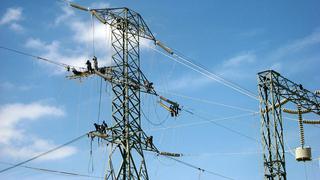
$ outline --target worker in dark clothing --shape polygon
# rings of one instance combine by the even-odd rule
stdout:
[[[94,124],[96,131],[100,132],[101,130],[101,125],[99,125],[96,123],[94,123]]]
[[[94,55],[93,59],[93,63],[95,71],[96,70],[98,70],[98,62],[96,57]]]
[[[72,68],[72,71],[74,75],[77,75],[79,76],[83,73],[79,71],[74,68]]]
[[[89,73],[92,73],[93,71],[91,63],[89,60],[87,60],[86,65],[87,65],[87,69]]]
[[[152,147],[153,145],[153,136],[148,137],[146,139],[146,144],[148,148],[148,146]]]
[[[148,93],[152,91],[151,90],[153,89],[153,83],[146,80],[144,82],[145,89],[146,88]]]
[[[108,128],[108,126],[104,120],[103,123],[102,123],[104,127]]]

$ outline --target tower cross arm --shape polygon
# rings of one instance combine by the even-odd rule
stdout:
[[[310,91],[304,88],[301,84],[297,84],[280,75],[281,74],[277,72],[272,70],[269,70],[258,73],[259,78],[262,82],[260,86],[268,85],[272,84],[273,89],[272,90],[273,92],[278,94],[282,97],[298,105],[300,105],[305,109],[314,113],[320,115],[320,97],[318,94],[310,92]]]

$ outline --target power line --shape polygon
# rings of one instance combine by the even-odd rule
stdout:
[[[72,172],[56,170],[49,169],[36,167],[30,166],[21,165],[20,167],[33,170],[37,171],[41,171],[51,173],[57,174],[70,176],[85,177],[90,178],[103,179],[103,177],[89,175],[83,174]],[[15,164],[0,161],[1,164],[12,165],[13,165]]]
[[[194,113],[195,114],[191,114],[193,115],[208,122],[215,124],[215,125],[225,129],[229,131],[239,135],[255,142],[258,142],[258,140],[249,136],[238,131],[223,125],[215,121],[213,121],[205,117],[198,115]],[[252,112],[251,115],[253,115]]]
[[[217,122],[216,121],[233,119],[238,118],[249,116],[251,116],[255,114],[256,113],[249,113],[233,116],[221,118],[211,119],[206,118],[202,116],[198,115],[194,113],[190,114],[195,116],[201,119],[205,120],[206,121],[192,123],[175,126],[161,128],[149,130],[151,131],[155,131],[171,129],[183,127],[193,126],[207,123],[211,123],[215,124],[215,125],[227,130],[238,135],[246,138],[252,141],[257,142],[258,142],[258,140],[243,133],[228,127],[221,124]]]
[[[216,105],[229,108],[232,109],[233,109],[249,112],[255,113],[258,112],[250,109],[244,108],[237,106],[229,105],[222,103],[212,101],[204,99],[188,96],[185,95],[172,92],[165,91],[161,91],[157,90],[159,92],[166,94],[170,94],[175,96],[180,97],[187,99],[190,99],[191,100],[200,102],[208,104]]]
[[[155,131],[171,129],[177,128],[186,127],[194,126],[204,124],[218,121],[234,119],[244,117],[255,115],[252,113],[244,113],[246,114],[242,114],[234,116],[224,117],[212,119],[200,122],[197,122],[185,124],[173,126],[166,127],[149,130],[151,131]],[[192,114],[190,115],[193,115],[193,111]],[[185,109],[184,111],[186,111]]]
[[[193,63],[185,58],[182,57],[176,54],[174,54],[171,56],[153,47],[148,47],[155,51],[183,65],[203,75],[224,85],[236,91],[253,99],[258,100],[259,100],[257,96],[250,91],[243,88],[238,85],[227,80],[215,74],[204,68]],[[181,59],[182,61],[178,60]]]
[[[6,47],[4,46],[0,46],[0,49],[6,50],[12,52],[26,56],[31,57],[40,61],[44,61],[52,64],[66,68],[74,67],[82,69],[84,69],[83,67],[79,67],[73,66],[63,63],[62,63],[55,61],[39,56],[35,55],[22,51],[11,48]]]
[[[229,84],[234,87],[242,91],[246,92],[250,94],[256,98],[258,97],[255,94],[249,90],[244,88],[237,84],[226,79],[219,75],[212,72],[203,66],[195,63],[189,58],[185,56],[181,53],[180,54],[176,49],[175,51],[179,53],[177,54],[176,52],[177,57],[184,61],[210,74],[216,78],[220,81],[224,81],[222,82]]]
[[[173,160],[179,163],[194,169],[204,172],[206,172],[215,176],[218,176],[226,179],[233,180],[234,180],[233,178],[223,175],[219,173],[214,172],[206,169],[201,168],[189,163],[175,158],[168,156],[163,156],[169,159]]]
[[[87,132],[86,134],[80,136],[65,143],[61,145],[47,151],[39,154],[31,158],[21,162],[13,165],[7,168],[0,170],[0,173],[2,173],[14,168],[15,168],[22,165],[34,160],[38,159],[39,158],[55,151],[59,149],[63,148],[63,147],[75,142],[86,136],[87,136]]]

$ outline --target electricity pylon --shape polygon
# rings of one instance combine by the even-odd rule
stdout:
[[[104,178],[109,179],[116,180],[120,179],[125,180],[142,179],[147,180],[149,179],[144,155],[144,151],[152,151],[161,155],[178,157],[180,154],[161,152],[154,146],[152,136],[148,137],[141,127],[141,119],[140,92],[144,92],[150,94],[158,96],[151,82],[149,82],[140,69],[140,38],[145,38],[153,41],[157,44],[159,44],[140,15],[136,12],[127,8],[88,9],[70,2],[70,6],[83,10],[88,11],[102,23],[107,24],[111,27],[112,41],[112,45],[114,53],[112,56],[112,66],[101,68],[94,68],[85,72],[74,71],[74,78],[94,74],[99,76],[112,84],[112,91],[114,96],[112,100],[112,116],[113,124],[110,128],[106,123],[101,125],[95,124],[97,130],[89,133],[91,138],[97,137],[106,141],[111,144],[112,148],[109,158],[109,171]],[[161,98],[172,106],[167,108],[175,117],[178,113],[179,109],[178,104],[169,100]],[[115,171],[112,158],[117,148],[121,160],[118,172]]]
[[[279,73],[272,70],[269,70],[258,73],[258,85],[260,100],[261,127],[264,167],[264,179],[271,180],[286,180],[287,178],[285,163],[285,153],[283,135],[283,127],[282,110],[281,106],[289,101],[295,103],[296,105],[316,114],[320,115],[320,96],[305,89],[300,85],[293,82],[280,75]]]

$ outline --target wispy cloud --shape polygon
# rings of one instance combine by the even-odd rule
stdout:
[[[256,55],[254,53],[250,52],[243,52],[245,53],[241,53],[231,58],[224,61],[222,65],[223,67],[228,68],[236,68],[240,66],[245,65],[252,63],[254,63],[256,59]]]
[[[61,6],[61,9],[62,11],[59,16],[56,17],[54,21],[54,25],[58,25],[62,23],[72,16],[74,16],[74,11],[68,6]]]
[[[16,7],[18,8],[8,8],[5,13],[2,17],[0,21],[1,26],[3,24],[7,24],[21,20],[22,16],[22,8],[20,7]]]
[[[25,42],[25,47],[34,50],[36,54],[54,61],[56,61],[78,67],[85,67],[86,60],[92,58],[93,54],[98,57],[99,65],[102,66],[107,66],[112,63],[111,56],[113,50],[111,44],[111,29],[109,25],[103,24],[96,19],[89,16],[85,19],[77,13],[84,13],[82,12],[77,12],[73,9],[63,4],[60,8],[62,12],[53,20],[51,29],[62,28],[69,30],[64,34],[71,34],[63,38],[52,41],[47,41],[43,39],[32,37]],[[141,49],[147,49],[152,46],[152,41],[141,39]],[[94,3],[89,6],[94,8],[109,7],[110,5],[106,3]],[[49,65],[49,67],[54,68],[53,74],[62,74],[63,70]],[[70,47],[70,43],[75,44]]]
[[[190,90],[200,88],[206,85],[210,82],[212,82],[212,80],[208,78],[204,77],[200,75],[182,75],[184,76],[180,76],[165,83],[158,85],[164,89],[172,91],[181,90],[188,88],[186,89]]]
[[[65,115],[64,111],[60,108],[43,104],[36,102],[32,102],[34,103],[24,104],[20,103],[8,104],[0,106],[0,148],[0,152],[1,156],[5,157],[20,158],[27,158],[33,156],[56,146],[53,142],[37,137],[31,133],[24,130],[24,126],[22,124],[29,122],[38,120],[44,117],[53,116],[60,117]],[[57,159],[66,157],[71,155],[75,153],[77,149],[68,145],[67,147],[58,151],[49,158],[46,158],[47,160],[52,159]]]
[[[71,36],[67,36],[64,38],[48,42],[42,39],[36,38],[29,38],[25,43],[25,47],[32,49],[36,51],[42,56],[51,60],[60,62],[68,64],[79,67],[84,67],[87,59],[91,59],[93,55],[93,46],[95,50],[95,55],[98,57],[99,65],[109,65],[111,62],[111,31],[109,26],[101,23],[94,19],[92,23],[89,15],[87,21],[77,15],[73,9],[64,5],[65,6],[61,6],[62,13],[54,19],[54,26],[51,28],[65,28],[70,31],[65,34],[71,34]],[[62,70],[55,68],[54,74],[61,74]],[[74,44],[74,46],[70,46],[70,42]],[[104,3],[103,5],[107,6],[109,5]]]
[[[32,49],[40,53],[40,56],[47,58],[51,60],[55,61],[72,65],[72,66],[83,67],[86,59],[88,58],[87,54],[83,53],[76,52],[72,53],[63,52],[62,48],[60,44],[60,41],[53,41],[49,43],[47,43],[39,39],[31,38],[30,38],[25,42],[25,47]],[[61,73],[63,69],[58,69],[54,66],[55,71],[53,73],[58,74],[56,73],[60,74]],[[47,65],[49,64],[45,64],[43,65]],[[52,67],[51,64],[50,67]]]
[[[6,81],[7,82],[0,82],[0,90],[13,90],[26,91],[31,89],[35,86],[31,85],[26,85],[22,84],[18,85],[19,84],[14,84],[14,83]]]
[[[280,60],[286,56],[291,54],[294,53],[298,53],[303,50],[311,47],[320,43],[320,28],[317,28],[315,31],[308,35],[300,39],[293,40],[290,42],[284,45],[279,47],[273,51],[271,51],[267,58],[267,59],[275,61],[276,60]]]
[[[1,18],[0,21],[0,25],[9,25],[9,28],[15,31],[19,32],[23,31],[23,27],[19,24],[17,23],[22,20],[22,11],[23,11],[21,7],[15,7],[13,8],[8,8],[5,13]]]
[[[289,73],[297,73],[305,71],[306,68],[311,68],[315,66],[320,58],[319,53],[310,53],[316,47],[320,44],[320,30],[318,27],[316,30],[302,38],[291,40],[290,42],[280,45],[265,52],[258,52],[250,51],[247,53],[241,53],[231,58],[226,60],[219,66],[218,70],[218,74],[234,79],[244,78],[249,77],[255,75],[259,71],[269,69],[273,69],[278,71],[282,71],[286,66],[286,71]],[[290,63],[290,68],[287,67]]]
[[[303,72],[308,69],[317,67],[320,57],[320,55],[315,48],[320,44],[320,30],[319,28],[302,38],[292,40],[288,43],[283,44],[264,52],[251,50],[238,53],[223,61],[214,67],[212,71],[213,72],[229,80],[236,81],[246,80],[249,78],[254,79],[257,72],[268,69],[273,69],[281,72],[285,67],[287,74],[292,73],[294,74]],[[213,82],[204,76],[194,77],[186,76],[177,77],[168,83],[179,89],[182,89],[188,87],[192,84],[201,87]],[[290,63],[290,68],[287,67]]]

